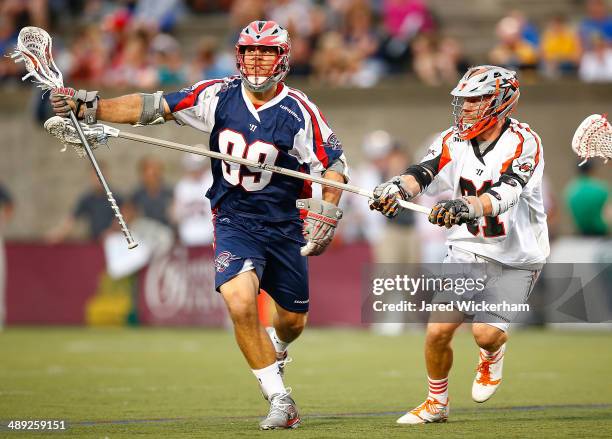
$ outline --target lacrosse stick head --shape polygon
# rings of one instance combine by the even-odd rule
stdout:
[[[46,91],[55,88],[63,87],[63,76],[53,60],[52,51],[52,40],[49,34],[43,29],[35,27],[23,27],[19,33],[15,50],[10,55],[15,62],[23,62],[28,73],[22,77],[24,81],[29,78],[39,87]]]
[[[579,126],[575,132],[572,141],[572,148],[577,155],[584,160],[580,164],[584,164],[589,158],[600,157],[606,162],[612,158],[612,127],[605,115],[594,114],[587,117]]]
[[[81,141],[77,132],[70,119],[57,116],[53,116],[44,123],[45,130],[58,139],[59,139],[63,146],[61,151],[64,152],[70,146],[76,152],[79,157],[86,157],[86,151]],[[102,145],[107,145],[108,138],[112,136],[116,137],[119,132],[117,129],[101,124],[88,125],[80,121],[81,128],[92,150],[97,148]]]

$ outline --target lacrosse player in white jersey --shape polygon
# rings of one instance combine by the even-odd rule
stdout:
[[[376,187],[369,206],[392,218],[398,211],[397,199],[410,200],[424,191],[432,195],[448,189],[454,193],[453,199],[441,201],[434,205],[429,217],[431,223],[450,229],[447,240],[448,251],[444,263],[483,263],[487,273],[492,270],[502,274],[493,282],[487,282],[482,298],[498,303],[503,299],[515,303],[525,303],[549,253],[548,234],[542,196],[544,157],[540,138],[529,126],[510,117],[519,99],[519,85],[515,72],[500,67],[484,65],[470,68],[452,91],[454,126],[441,133],[420,163],[408,167],[404,173]],[[398,424],[417,424],[447,421],[449,412],[448,377],[452,364],[453,353],[450,342],[461,321],[433,322],[431,318],[426,332],[425,351],[429,392],[424,402],[398,419]],[[473,336],[480,349],[478,366],[472,388],[472,399],[477,402],[485,402],[496,392],[502,380],[502,369],[509,325],[516,317],[516,313],[498,313],[477,312],[466,317],[472,321]]]

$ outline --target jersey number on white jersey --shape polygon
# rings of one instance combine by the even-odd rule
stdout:
[[[482,228],[483,237],[497,237],[506,235],[504,223],[499,220],[499,217],[485,217],[485,224]],[[460,177],[460,182],[459,182],[461,190],[463,196],[479,196],[492,186],[492,181],[490,180],[483,181],[481,187],[477,189],[473,181],[462,177]],[[476,237],[480,232],[480,228],[478,225],[468,224],[467,225],[468,230]]]
[[[272,144],[261,141],[256,141],[248,145],[244,137],[241,133],[229,129],[225,129],[219,133],[218,142],[220,152],[226,154],[255,161],[272,165],[274,164],[278,155],[278,149]],[[240,185],[249,192],[261,190],[270,183],[272,176],[271,172],[262,170],[224,161],[222,167],[223,176],[227,182],[234,186]]]

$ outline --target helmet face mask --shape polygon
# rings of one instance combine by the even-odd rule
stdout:
[[[289,71],[290,44],[288,32],[276,23],[272,21],[254,21],[243,29],[236,45],[236,55],[237,67],[245,87],[253,92],[263,92],[282,81]]]
[[[474,138],[485,131],[493,127],[499,121],[509,116],[514,109],[520,95],[518,82],[515,72],[496,66],[478,66],[469,69],[452,92],[453,98],[453,114],[455,131],[461,139],[468,140]]]

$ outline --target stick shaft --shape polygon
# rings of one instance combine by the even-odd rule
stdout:
[[[134,240],[127,226],[114,197],[104,177],[87,140],[77,119],[74,112],[70,111],[70,117],[71,121],[85,149],[87,155],[106,194],[111,207],[119,224],[128,244],[128,248],[132,249],[138,245]]]
[[[150,144],[162,147],[195,154],[248,166],[254,168],[276,173],[299,179],[314,182],[326,186],[357,194],[369,198],[373,198],[372,192],[359,187],[326,179],[301,172],[288,169],[277,166],[254,161],[217,152],[165,140],[153,138],[137,134],[119,131],[118,137],[126,139]],[[400,199],[399,203],[400,207],[429,215],[430,209],[420,205],[406,201]]]

